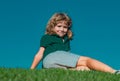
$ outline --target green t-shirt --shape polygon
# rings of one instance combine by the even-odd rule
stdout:
[[[44,51],[43,60],[44,58],[44,57],[50,53],[57,51],[69,51],[70,49],[70,39],[68,39],[68,36],[64,36],[64,38],[59,37],[59,36],[55,34],[53,35],[46,34],[44,35],[43,35],[40,42],[40,46],[45,48],[45,53]],[[64,42],[63,40],[64,39]]]

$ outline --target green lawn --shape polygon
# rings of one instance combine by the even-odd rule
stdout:
[[[110,74],[111,73],[106,73],[95,71],[75,71],[71,70],[55,69],[48,69],[32,70],[28,69],[12,68],[0,68],[0,81],[120,81],[120,75]]]

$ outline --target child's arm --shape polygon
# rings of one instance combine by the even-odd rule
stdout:
[[[33,62],[31,66],[31,69],[37,68],[36,67],[40,61],[42,59],[45,48],[44,47],[40,47],[39,51],[38,52],[35,56]]]

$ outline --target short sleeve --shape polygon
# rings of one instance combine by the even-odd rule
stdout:
[[[51,44],[51,42],[52,44],[51,39],[49,35],[46,35],[42,36],[42,37],[40,41],[40,47],[45,47],[45,48]]]

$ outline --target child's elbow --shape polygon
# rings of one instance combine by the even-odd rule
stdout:
[[[36,53],[35,58],[42,58],[43,55],[41,54],[37,54]]]

